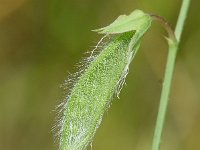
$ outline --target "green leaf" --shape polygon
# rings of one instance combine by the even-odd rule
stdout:
[[[141,32],[147,29],[148,29],[151,24],[152,18],[147,14],[140,10],[136,10],[131,13],[131,14],[127,16],[128,15],[122,15],[117,18],[114,22],[107,26],[93,31],[97,32],[101,34],[113,34],[122,33],[130,31],[134,31]]]

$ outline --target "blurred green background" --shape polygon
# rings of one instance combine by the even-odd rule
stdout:
[[[174,26],[175,25],[181,2],[181,0],[167,0],[163,1],[159,0],[109,0],[0,0],[0,150],[55,150],[59,148],[53,138],[53,134],[51,131],[56,113],[54,107],[62,101],[62,91],[59,87],[67,76],[69,72],[75,72],[74,64],[80,61],[86,51],[91,50],[101,36],[90,31],[110,23],[120,14],[129,13],[135,9],[140,9],[146,12],[155,13],[164,17]],[[167,45],[165,39],[163,38],[166,34],[157,23],[153,23],[153,26],[145,36],[139,52],[131,65],[129,74],[126,81],[127,84],[122,91],[119,99],[115,99],[109,111],[105,113],[103,121],[96,135],[93,144],[93,150],[149,150],[151,146],[158,106],[167,52]],[[178,55],[170,102],[168,110],[161,148],[163,150],[200,150],[200,54],[200,2],[197,0],[192,1],[187,21],[184,31]]]

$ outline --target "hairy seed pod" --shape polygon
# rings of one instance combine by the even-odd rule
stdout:
[[[136,52],[139,47],[141,39],[144,34],[150,26],[151,22],[151,18],[146,14],[139,10],[137,10],[132,12],[129,16],[123,15],[119,17],[110,25],[106,27],[96,30],[97,32],[105,34],[114,34],[114,37],[107,43],[103,47],[101,51],[97,55],[89,57],[88,59],[90,62],[86,67],[81,73],[75,82],[73,82],[73,86],[70,91],[70,92],[66,97],[66,103],[64,103],[62,111],[63,113],[60,121],[58,125],[59,126],[59,130],[60,150],[83,150],[91,143],[95,133],[101,122],[104,113],[110,105],[113,95],[116,94],[118,95],[122,87],[129,69],[129,65],[133,58]],[[101,39],[99,43],[103,42]],[[92,51],[92,55],[93,53],[96,51]]]
[[[64,116],[62,119],[61,137],[60,142],[60,146],[62,150],[80,150],[85,149],[87,145],[91,142],[96,130],[98,127],[102,119],[104,113],[110,104],[114,92],[119,92],[119,91],[123,83],[128,71],[128,66],[130,62],[132,55],[129,50],[129,44],[133,36],[134,32],[128,32],[117,36],[103,49],[89,65],[85,71],[74,86],[68,98],[64,112]]]

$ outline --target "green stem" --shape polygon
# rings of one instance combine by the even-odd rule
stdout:
[[[190,0],[183,0],[180,12],[177,23],[175,31],[175,35],[177,40],[171,39],[168,40],[169,46],[169,50],[167,59],[166,68],[165,72],[163,85],[161,95],[158,113],[155,130],[154,135],[153,143],[152,146],[152,150],[159,150],[160,148],[161,138],[164,124],[166,113],[169,97],[172,79],[174,70],[176,57],[181,36],[183,29],[184,24],[188,11],[189,6],[190,4]]]
[[[176,26],[175,30],[175,34],[178,42],[180,42],[181,37],[184,25],[184,23],[186,19],[189,7],[191,0],[183,0],[180,12]]]

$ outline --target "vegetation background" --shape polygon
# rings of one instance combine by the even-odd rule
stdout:
[[[69,73],[76,71],[74,64],[80,61],[86,51],[91,50],[101,36],[91,32],[91,30],[104,26],[112,22],[120,14],[129,13],[135,9],[140,9],[146,12],[155,13],[165,17],[174,28],[179,11],[181,0],[152,0],[81,0],[0,0],[0,150],[54,150],[58,149],[57,145],[53,142],[53,136],[51,130],[54,122],[55,114],[54,108],[61,100],[62,91],[59,87]],[[151,146],[160,95],[167,52],[167,45],[164,37],[165,33],[157,23],[153,23],[153,26],[144,38],[142,45],[138,53],[131,66],[129,74],[126,81],[127,84],[122,91],[119,100],[115,99],[110,109],[105,113],[103,121],[97,133],[93,143],[93,150],[149,150]],[[200,2],[197,0],[192,0],[191,6],[185,27],[177,59],[170,102],[169,104],[161,150],[196,150],[200,149],[200,49]]]

